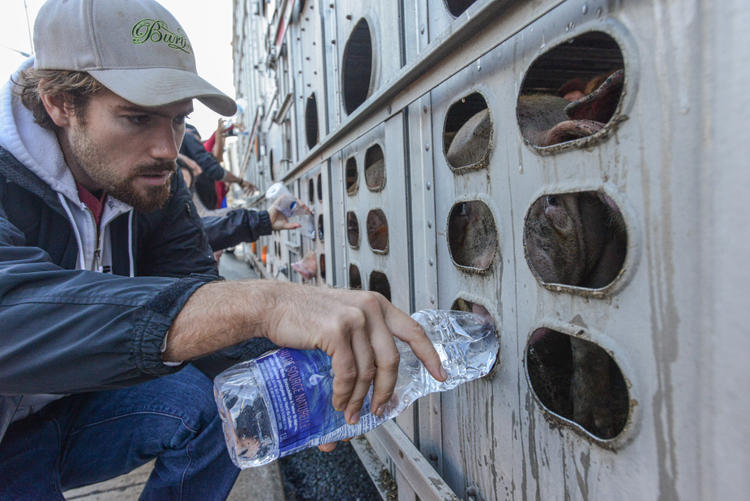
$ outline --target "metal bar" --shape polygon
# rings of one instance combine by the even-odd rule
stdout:
[[[350,443],[361,461],[377,490],[383,500],[390,500],[396,498],[398,488],[387,468],[380,459],[366,438],[360,436],[352,439]]]
[[[459,499],[446,483],[403,432],[399,428],[394,421],[390,420],[366,435],[369,441],[376,440],[385,450],[397,469],[404,477],[419,499],[428,500],[458,501]]]
[[[503,22],[496,21],[506,9],[519,3],[509,0],[496,0],[486,4],[472,17],[466,16],[465,20],[454,29],[431,43],[425,56],[402,69],[392,83],[386,85],[369,99],[334,131],[327,136],[283,178],[285,182],[293,178],[309,166],[323,161],[368,130],[397,113],[430,90],[510,38],[538,19],[565,2],[565,0],[549,0],[543,7],[523,6],[508,15]]]

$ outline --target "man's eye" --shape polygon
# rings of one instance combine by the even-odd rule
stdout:
[[[189,120],[189,114],[184,114],[186,115],[177,116],[174,120],[175,125],[183,125],[188,118]]]
[[[128,115],[127,118],[130,122],[136,125],[144,125],[148,124],[150,120],[150,116],[146,115]]]

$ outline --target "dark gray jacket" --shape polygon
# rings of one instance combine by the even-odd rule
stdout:
[[[171,196],[165,208],[146,214],[134,212],[121,215],[110,223],[112,274],[77,270],[78,248],[72,225],[56,193],[43,181],[0,147],[0,326],[0,440],[26,394],[66,394],[129,386],[179,370],[181,366],[171,367],[162,363],[161,350],[168,328],[191,294],[201,285],[219,278],[206,233],[181,176],[174,176]],[[255,236],[232,232],[231,220],[213,222],[214,236],[228,242]],[[242,346],[228,352],[234,360],[248,354]],[[131,261],[136,276],[129,278]],[[247,213],[234,217],[247,218]]]

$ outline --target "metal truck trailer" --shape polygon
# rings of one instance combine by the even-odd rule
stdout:
[[[750,6],[744,1],[650,0],[434,0],[365,2],[324,0],[234,0],[234,75],[246,133],[237,144],[236,169],[262,189],[281,181],[315,211],[315,239],[292,232],[277,233],[237,250],[269,277],[302,282],[292,264],[306,257],[317,265],[311,285],[377,290],[406,312],[427,308],[481,309],[493,317],[500,333],[501,347],[497,366],[487,378],[423,399],[395,420],[354,443],[384,496],[412,499],[744,499],[750,487],[748,370],[744,362],[750,352],[750,336],[743,317],[748,305],[750,243],[745,203],[750,197],[750,166],[745,158],[750,136],[744,118],[750,105],[747,62],[750,58]],[[240,202],[251,207],[266,207],[263,195]]]

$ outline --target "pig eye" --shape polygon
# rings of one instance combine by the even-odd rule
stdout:
[[[554,195],[548,195],[546,198],[546,203],[551,206],[558,206],[559,200],[558,202],[558,198]]]

